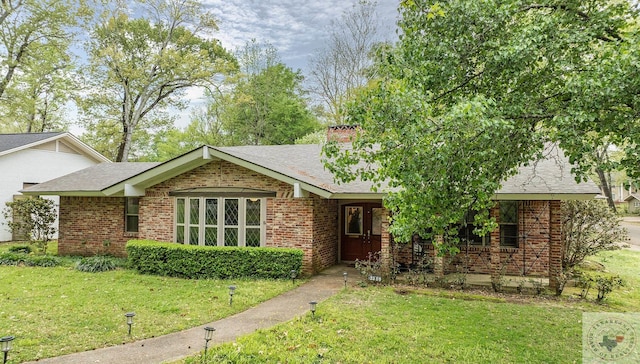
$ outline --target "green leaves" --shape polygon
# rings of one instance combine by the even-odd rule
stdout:
[[[385,204],[393,213],[391,230],[397,240],[406,242],[413,233],[444,236],[443,249],[453,248],[456,239],[445,241],[455,233],[454,228],[468,210],[481,211],[494,205],[493,198],[502,181],[514,174],[519,167],[539,157],[546,141],[558,141],[576,165],[575,171],[584,176],[595,163],[589,154],[606,142],[635,144],[640,138],[636,102],[639,89],[634,76],[639,59],[634,56],[637,35],[626,30],[637,15],[628,3],[603,0],[533,3],[519,0],[501,1],[445,1],[407,0],[400,3],[400,39],[395,48],[379,53],[377,73],[382,77],[362,91],[348,109],[349,122],[360,125],[362,131],[350,150],[331,143],[325,147],[326,165],[341,180],[346,182],[359,178],[376,182],[381,187],[388,186]],[[485,215],[478,221],[486,232],[494,225]],[[629,147],[636,157],[640,152]]]

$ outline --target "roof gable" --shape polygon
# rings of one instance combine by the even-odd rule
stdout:
[[[56,150],[58,144],[58,150],[67,152],[72,151],[76,151],[98,162],[110,162],[110,160],[90,147],[68,132],[46,132],[42,133],[26,133],[0,134],[0,156],[6,155],[30,148],[48,150]],[[56,141],[60,141],[62,143],[56,144]]]

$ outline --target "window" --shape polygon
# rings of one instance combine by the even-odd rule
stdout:
[[[138,232],[139,222],[139,198],[126,197],[125,200],[125,232]]]
[[[465,216],[464,221],[459,229],[458,236],[462,244],[466,244],[467,242],[471,245],[482,246],[490,246],[490,233],[483,236],[478,235],[474,231],[476,227],[474,224],[474,219],[477,212],[472,210],[470,210]]]
[[[634,207],[636,208],[640,207],[640,201],[634,201],[633,206]]]
[[[263,223],[266,212],[265,198],[223,197],[176,197],[175,236],[176,242],[191,245],[222,246],[236,246],[257,247],[264,246],[265,238],[265,231]]]
[[[500,245],[508,247],[518,247],[518,211],[519,201],[499,201],[500,217],[499,223],[500,229]]]

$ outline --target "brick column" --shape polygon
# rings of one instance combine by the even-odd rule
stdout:
[[[380,258],[382,262],[382,266],[386,268],[384,273],[388,273],[392,263],[391,254],[391,241],[389,231],[389,219],[388,212],[385,208],[382,213],[381,232],[381,249]]]
[[[437,247],[443,244],[443,236],[435,236],[435,242],[433,252],[433,266],[434,274],[436,278],[440,278],[444,277],[444,261],[443,257],[439,255],[439,252]]]
[[[492,283],[499,281],[502,273],[501,271],[502,269],[500,251],[500,231],[499,226],[490,233],[490,251],[491,273],[491,279]],[[500,224],[500,208],[498,202],[495,207],[490,210],[491,217],[495,219],[496,223]]]
[[[556,200],[554,201],[549,201],[550,220],[549,239],[549,288],[553,291],[557,292],[559,285],[558,277],[562,272],[562,259],[563,245],[561,227],[562,222],[561,209],[561,202]]]

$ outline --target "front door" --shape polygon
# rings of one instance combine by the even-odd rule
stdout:
[[[346,261],[365,260],[369,258],[370,253],[378,253],[381,249],[382,214],[383,210],[380,203],[353,203],[355,204],[344,205],[341,212],[342,216],[341,221],[341,260]]]

